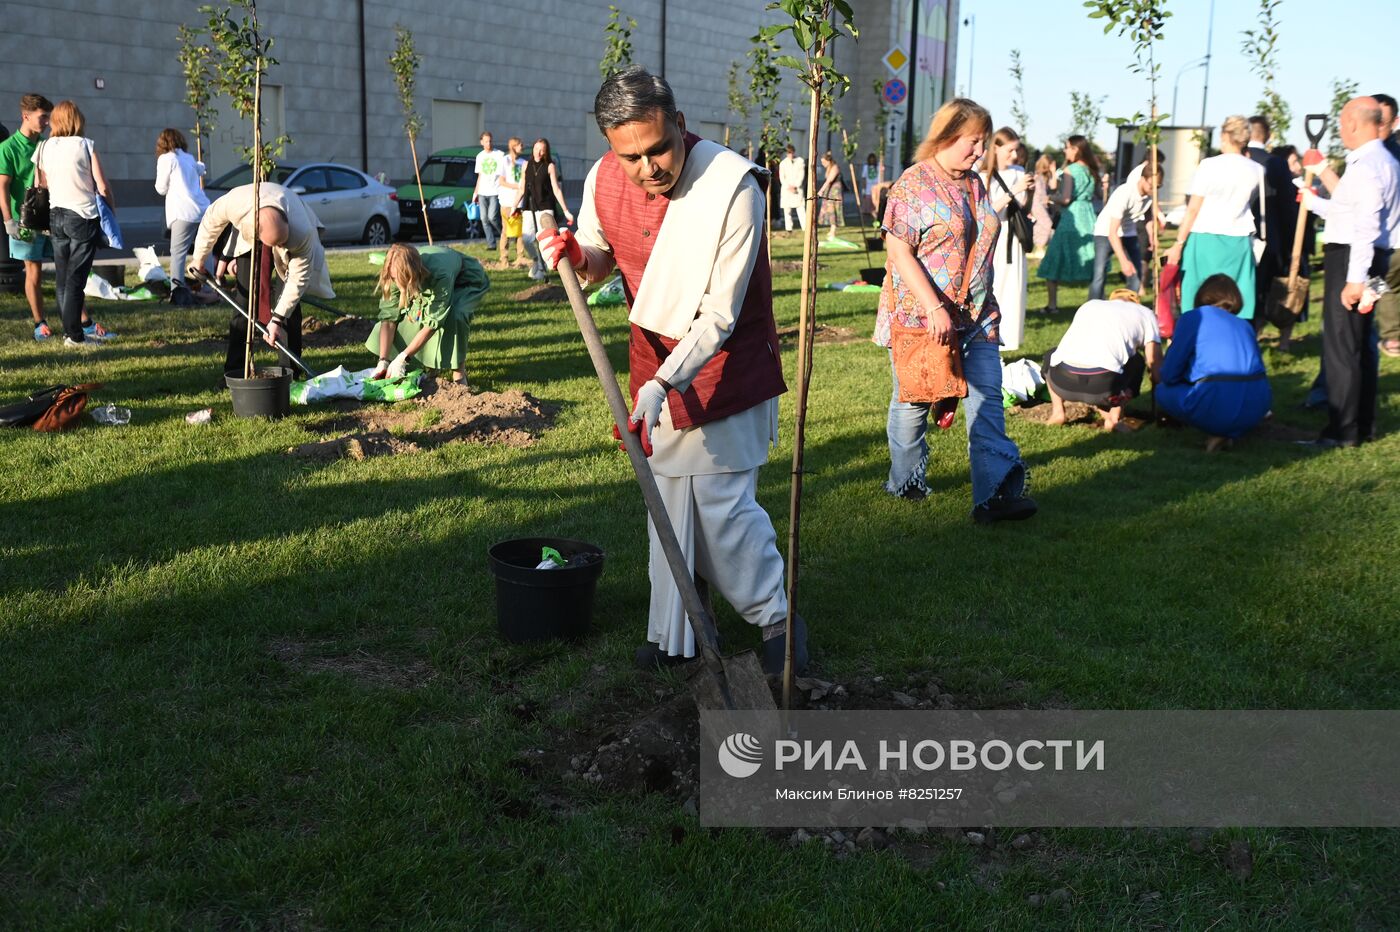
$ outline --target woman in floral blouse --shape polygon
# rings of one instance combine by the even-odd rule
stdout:
[[[380,356],[371,378],[404,376],[411,359],[428,369],[451,370],[454,381],[465,381],[465,361],[473,314],[491,283],[478,261],[450,248],[431,246],[420,249],[404,244],[394,244],[387,251],[379,279],[381,298],[378,323],[366,341],[366,348]]]
[[[972,484],[973,518],[980,523],[1029,518],[1037,507],[1027,495],[1028,472],[1016,445],[1006,436],[1002,401],[998,327],[1000,315],[992,290],[992,253],[1000,226],[982,181],[971,168],[982,157],[991,127],[989,112],[971,100],[958,98],[939,108],[912,165],[891,188],[883,221],[889,258],[886,286],[882,293],[873,342],[889,347],[892,316],[905,326],[927,329],[929,338],[946,345],[964,345],[963,373],[967,383],[966,416]],[[886,426],[892,463],[886,491],[916,501],[927,496],[927,427],[931,404],[899,402],[898,378],[891,359],[894,387]],[[971,251],[971,277],[963,308],[954,304]]]

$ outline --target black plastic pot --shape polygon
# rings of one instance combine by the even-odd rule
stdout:
[[[225,373],[225,381],[230,391],[234,415],[240,417],[265,417],[277,420],[290,414],[290,388],[293,370],[285,367],[266,367],[258,371],[265,376],[261,378],[245,379],[232,373]]]
[[[604,565],[604,552],[595,545],[576,540],[547,538],[526,538],[499,542],[488,550],[488,562],[496,583],[497,621],[502,638],[514,644],[558,638],[577,639],[586,635],[590,627],[594,593]],[[550,546],[572,564],[561,568],[534,569],[541,561],[541,549]]]
[[[878,286],[882,286],[884,282],[886,271],[884,267],[873,267],[860,269],[860,275],[863,282],[867,284]]]
[[[877,236],[875,237],[866,237],[865,241],[866,249],[873,252],[878,251],[883,251],[885,246],[883,237]]]

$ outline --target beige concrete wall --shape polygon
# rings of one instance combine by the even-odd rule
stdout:
[[[589,114],[598,85],[608,0],[518,0],[514,4],[460,0],[365,0],[365,48],[361,56],[358,0],[261,0],[259,12],[280,63],[267,78],[281,87],[281,122],[294,141],[287,158],[336,160],[401,179],[413,173],[395,90],[386,61],[393,48],[395,22],[412,28],[423,62],[418,76],[417,103],[428,125],[419,144],[420,157],[435,148],[430,118],[433,100],[479,103],[483,122],[502,141],[509,135],[550,138],[568,172],[579,172],[598,148]],[[166,125],[187,129],[193,124],[176,55],[176,25],[202,23],[197,0],[13,0],[6,3],[5,34],[0,40],[0,120],[14,127],[18,95],[30,90],[79,102],[112,178],[124,180],[125,203],[143,200],[154,177],[154,141]],[[751,37],[768,18],[765,0],[666,0],[665,72],[687,117],[711,130],[736,119],[727,112],[726,75],[730,60],[743,60]],[[856,0],[857,13],[869,39],[842,52],[844,68],[854,59],[856,90],[842,108],[869,121],[871,78],[887,76],[878,58],[888,49],[892,10],[909,0]],[[613,0],[639,22],[633,36],[634,60],[654,70],[661,69],[661,0]],[[807,112],[799,84],[789,76],[783,93],[802,123]],[[214,173],[230,169],[227,139],[211,156]],[[366,81],[367,146],[362,147],[360,69]],[[247,135],[226,118],[223,136]]]

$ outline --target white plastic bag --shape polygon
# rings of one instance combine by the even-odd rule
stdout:
[[[113,286],[109,281],[94,273],[90,273],[89,277],[84,287],[84,292],[86,296],[102,300],[138,300],[138,298],[129,295]]]
[[[1002,385],[1005,391],[1011,394],[1019,402],[1023,402],[1031,398],[1045,381],[1041,372],[1031,360],[1023,358],[1002,364]]]
[[[153,247],[136,247],[132,250],[139,263],[137,279],[143,282],[158,282],[169,284],[171,279],[162,266]]]
[[[337,398],[360,399],[362,395],[364,380],[375,371],[371,368],[353,372],[342,366],[337,367],[302,383],[294,383],[291,401],[298,404],[305,404]]]

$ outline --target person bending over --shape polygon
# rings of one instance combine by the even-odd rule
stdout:
[[[1080,307],[1058,347],[1046,357],[1043,370],[1053,407],[1048,423],[1061,425],[1066,423],[1065,400],[1088,404],[1103,411],[1105,431],[1119,429],[1123,405],[1138,394],[1145,369],[1151,371],[1153,383],[1157,382],[1160,363],[1160,335],[1152,310],[1140,304],[1136,292],[1121,289],[1112,293],[1108,300],[1090,300]]]
[[[454,381],[465,383],[465,364],[472,317],[491,283],[478,261],[447,247],[429,246],[420,249],[398,242],[388,249],[378,282],[381,298],[378,323],[366,341],[366,348],[378,354],[378,363],[371,378],[402,377],[412,359],[427,369],[450,370]]]

